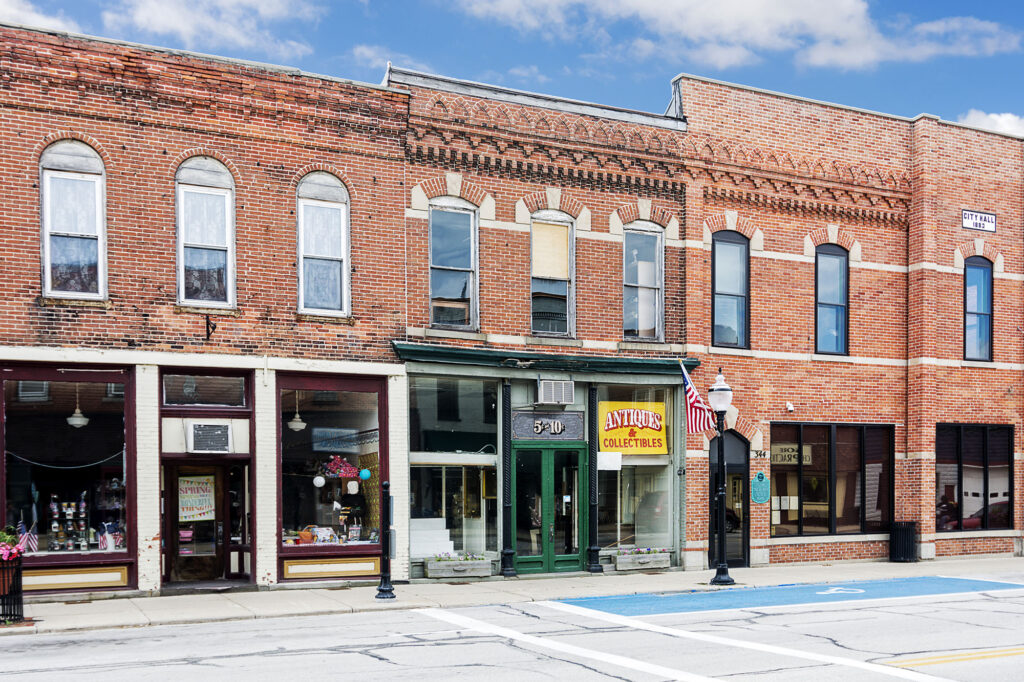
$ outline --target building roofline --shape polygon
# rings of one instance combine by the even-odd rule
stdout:
[[[161,54],[186,57],[199,60],[257,69],[273,73],[296,76],[400,94],[408,94],[406,90],[379,84],[359,81],[306,71],[293,67],[243,59],[214,55],[191,51],[107,38],[103,37],[0,21],[0,29],[12,29],[85,41],[125,47]]]
[[[687,128],[686,119],[578,100],[476,82],[401,68],[389,64],[384,79],[383,84],[396,83],[455,93],[516,104],[572,113],[686,132]]]

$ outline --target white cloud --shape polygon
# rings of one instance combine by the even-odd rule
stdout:
[[[543,74],[536,65],[530,65],[528,66],[519,66],[513,67],[508,70],[508,74],[514,78],[523,81],[527,81],[539,83],[546,83],[551,79]]]
[[[352,48],[351,55],[356,63],[364,67],[376,69],[385,69],[389,61],[396,66],[402,67],[414,70],[428,72],[432,71],[430,66],[408,55],[397,52],[381,45],[373,45],[361,44]]]
[[[984,56],[1020,50],[1021,34],[996,23],[969,17],[949,17],[917,24],[903,14],[881,26],[872,16],[868,0],[626,0],[457,0],[457,6],[473,17],[507,24],[525,32],[562,40],[572,40],[591,35],[595,25],[619,24],[628,31],[639,25],[641,35],[617,42],[629,44],[626,48],[602,45],[600,55],[622,59],[666,57],[691,60],[721,68],[753,63],[778,53],[791,53],[797,63],[809,66],[857,69],[872,68],[884,62],[922,61],[941,56]]]
[[[976,109],[972,109],[958,117],[958,122],[967,125],[1013,135],[1024,137],[1024,117],[1009,113],[989,113]]]
[[[54,15],[46,14],[40,11],[28,0],[0,0],[0,21],[34,27],[73,32],[82,31],[77,23],[60,12]]]
[[[304,41],[279,37],[273,30],[277,25],[288,22],[315,22],[325,11],[323,7],[311,0],[118,0],[112,9],[105,10],[101,15],[106,30],[122,32],[133,31],[156,36],[168,36],[181,41],[187,49],[235,48],[267,54],[280,59],[296,59],[312,53],[312,47]]]

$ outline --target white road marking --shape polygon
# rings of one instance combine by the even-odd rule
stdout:
[[[690,639],[724,646],[744,648],[767,653],[815,661],[828,664],[863,669],[875,673],[904,679],[933,682],[942,679],[925,674],[884,665],[787,648],[773,645],[732,639],[719,636],[666,627],[619,615],[606,613],[568,604],[546,601],[537,601],[538,605],[584,617],[616,624],[635,629],[645,630],[679,638]]]
[[[817,592],[815,593],[821,595],[840,594],[855,594],[866,593],[863,589],[839,587],[833,587],[826,590]]]
[[[580,647],[530,635],[482,621],[435,608],[418,609],[421,613],[452,624],[464,629],[486,633],[530,644],[537,647],[565,653],[579,658],[595,660],[624,668],[629,670],[646,673],[667,679],[688,682],[712,682],[713,678],[703,676],[626,657]]]

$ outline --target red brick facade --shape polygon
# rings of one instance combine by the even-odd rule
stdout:
[[[1024,154],[1020,140],[921,116],[913,121],[688,77],[677,81],[687,122],[606,117],[560,105],[518,104],[505,98],[397,82],[377,87],[248,64],[0,27],[0,106],[4,119],[0,172],[5,184],[5,207],[0,216],[0,258],[5,274],[0,345],[159,350],[394,362],[391,340],[543,352],[646,357],[696,357],[703,364],[691,375],[702,393],[721,366],[736,395],[728,420],[751,444],[751,475],[770,474],[770,424],[781,421],[888,424],[895,426],[895,520],[919,522],[921,557],[1020,552],[1024,470],[1014,456],[1014,531],[960,537],[935,531],[935,429],[938,422],[1006,424],[1022,434],[1024,233]],[[102,157],[105,170],[110,296],[98,304],[44,299],[40,287],[39,158],[46,145],[63,138],[81,139]],[[176,304],[174,174],[179,163],[195,155],[215,156],[231,170],[235,185],[238,306],[216,314],[217,331],[206,340],[205,313]],[[295,196],[297,181],[315,169],[341,178],[351,196],[352,316],[342,320],[297,314]],[[430,334],[428,203],[449,195],[477,206],[479,219],[479,327],[468,333]],[[531,335],[529,215],[541,210],[560,210],[575,221],[575,338],[552,343]],[[638,219],[664,229],[663,338],[646,344],[622,337],[622,229]],[[720,230],[737,230],[750,240],[750,350],[711,346],[711,239]],[[849,250],[849,355],[817,356],[814,344],[814,248],[829,242]],[[751,505],[750,541],[757,563],[879,558],[887,555],[886,540],[836,537],[826,542],[773,541],[767,505]],[[992,260],[994,275],[994,362],[963,361],[963,261],[974,254]],[[700,565],[708,547],[708,441],[693,434],[685,442],[685,564]],[[993,234],[961,229],[961,208],[996,213],[999,229]]]

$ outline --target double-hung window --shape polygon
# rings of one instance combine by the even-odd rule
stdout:
[[[348,315],[350,307],[349,266],[348,194],[340,180],[328,173],[319,171],[307,175],[298,186],[299,258],[299,312],[332,315]]]
[[[818,247],[816,253],[816,353],[846,354],[848,350],[848,252],[838,245],[826,244]]]
[[[714,234],[712,249],[712,282],[713,294],[712,311],[713,345],[743,348],[749,348],[749,240],[736,231],[719,231]]]
[[[106,242],[104,208],[104,167],[98,153],[82,142],[67,140],[48,146],[41,158],[42,183],[43,251],[44,295],[71,298],[85,298],[100,299],[106,297]]]
[[[476,216],[468,202],[449,198],[445,204],[432,206],[429,215],[431,324],[437,326],[463,328],[475,328],[477,291],[476,270]]]
[[[662,339],[663,242],[661,229],[652,223],[634,222],[624,230],[623,317],[623,332],[625,337],[652,340]]]
[[[233,179],[227,168],[214,159],[207,157],[193,157],[182,163],[177,172],[177,194],[179,302],[201,306],[232,307],[235,301],[234,254],[234,220]]]
[[[993,311],[992,286],[992,263],[983,257],[973,256],[965,260],[964,305],[964,356],[966,360],[991,361],[993,356],[992,315]]]
[[[572,227],[568,223],[534,220],[531,233],[531,303],[532,333],[539,334],[569,336],[573,334],[572,305],[573,286],[572,279]]]

